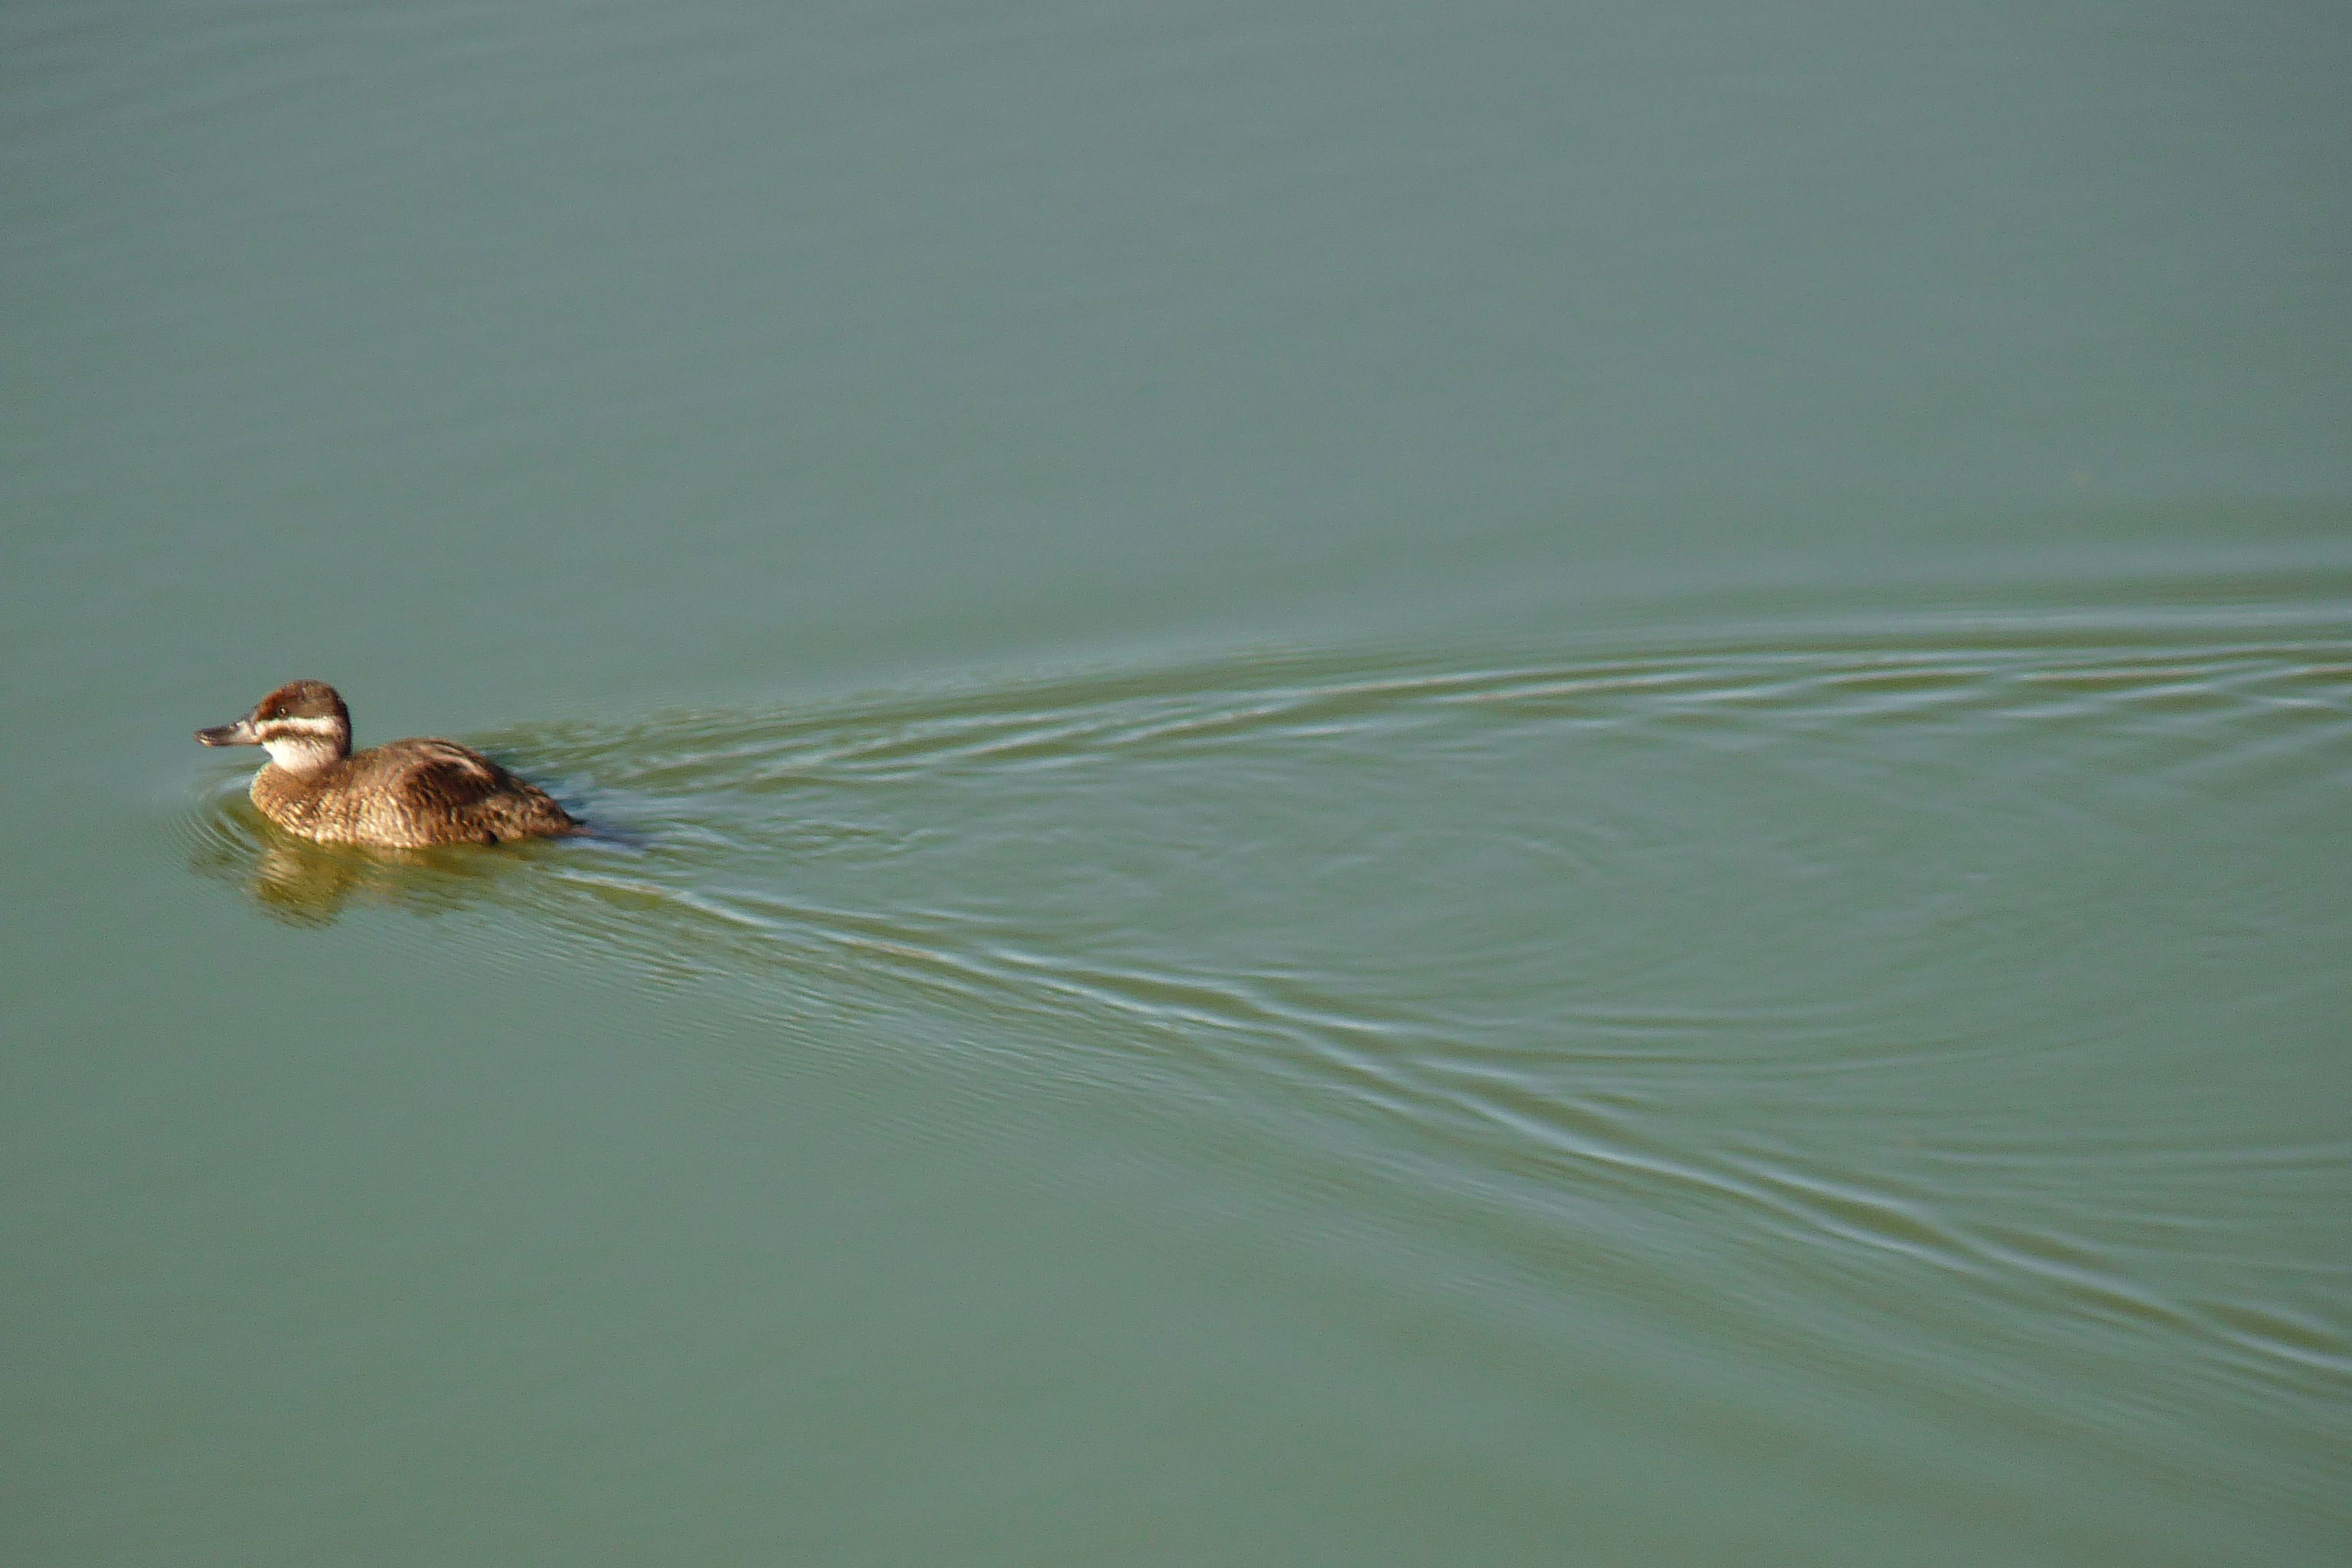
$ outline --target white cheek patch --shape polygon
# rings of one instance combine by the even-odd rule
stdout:
[[[314,717],[283,717],[266,721],[258,727],[270,737],[307,735],[317,736],[331,743],[341,727],[338,721],[331,718]]]
[[[273,764],[292,773],[310,773],[329,765],[336,760],[338,749],[331,738],[304,734],[272,733],[261,742]]]

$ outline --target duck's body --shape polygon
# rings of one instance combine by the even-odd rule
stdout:
[[[411,739],[375,747],[309,772],[297,772],[273,762],[254,775],[250,796],[262,814],[288,832],[325,842],[405,847],[459,842],[487,843],[573,833],[579,825],[547,794],[468,748],[440,739]]]
[[[467,747],[442,739],[403,740],[352,754],[348,710],[333,689],[317,681],[296,681],[269,693],[243,721],[195,733],[206,745],[261,744],[272,759],[252,780],[250,796],[261,813],[287,832],[323,842],[403,848],[467,842],[485,844],[581,832],[583,826],[544,792]]]

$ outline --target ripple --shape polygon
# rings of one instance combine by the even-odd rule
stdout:
[[[358,905],[430,914],[478,907],[665,983],[718,974],[751,984],[788,1038],[804,1014],[882,1012],[956,1020],[955,1039],[1005,1052],[1007,1094],[1080,1083],[1274,1107],[1301,1150],[1371,1134],[1512,1210],[1557,1212],[1569,1193],[1664,1216],[1698,1213],[1860,1269],[1900,1268],[2193,1339],[2236,1363],[2341,1370],[2346,1331],[2294,1302],[2209,1301],[2143,1279],[2125,1252],[2013,1220],[1995,1169],[1945,1158],[2014,1114],[1986,1086],[2037,1080],[2100,1115],[2098,1074],[2067,1066],[2167,1032],[2214,994],[2101,953],[2341,942],[2343,912],[2261,881],[2222,887],[2154,851],[2193,840],[2242,858],[2247,821],[2336,808],[2352,765],[2352,616],[2255,607],[2128,619],[2114,610],[1905,617],[1873,627],[1769,627],[1532,659],[1298,652],[869,698],[779,714],[688,711],[489,736],[489,750],[623,830],[623,841],[391,857],[286,844],[226,794],[195,813],[194,863],[245,883],[280,919],[320,924]],[[2244,1129],[2206,1122],[2189,1095],[2146,1110],[2136,1148],[2246,1149]]]

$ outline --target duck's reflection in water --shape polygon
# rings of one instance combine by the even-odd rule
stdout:
[[[192,868],[203,874],[242,884],[259,909],[275,919],[297,926],[323,927],[333,923],[353,902],[398,908],[421,916],[441,915],[471,906],[492,895],[501,877],[515,868],[515,856],[469,846],[414,849],[386,849],[320,844],[287,836],[257,823],[222,821],[191,858]]]

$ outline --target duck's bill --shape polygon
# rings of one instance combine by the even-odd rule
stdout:
[[[204,745],[220,747],[261,743],[249,720],[240,720],[232,723],[194,731],[194,738]]]

